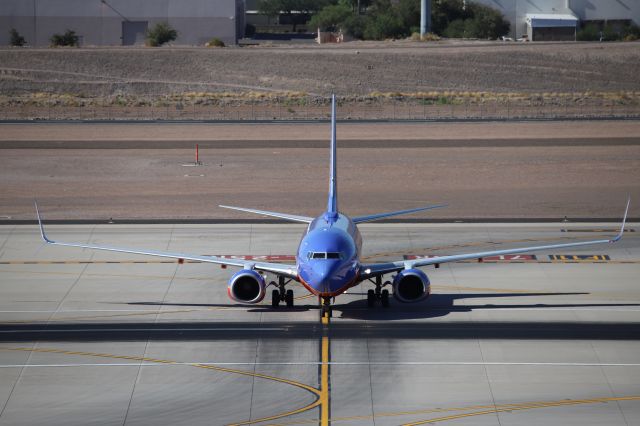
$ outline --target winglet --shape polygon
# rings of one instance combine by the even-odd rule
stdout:
[[[41,236],[43,240],[47,243],[54,243],[52,240],[48,239],[45,233],[42,222],[37,203],[38,202],[34,200],[35,209],[36,209],[37,218],[39,225]]]
[[[612,243],[614,243],[618,241],[622,238],[624,231],[624,229],[626,222],[628,211],[630,204],[630,195],[628,198],[626,207],[620,231],[614,238],[609,241]]]

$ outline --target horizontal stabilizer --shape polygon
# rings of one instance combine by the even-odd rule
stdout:
[[[407,214],[444,207],[448,206],[445,204],[441,204],[439,205],[435,205],[416,208],[391,212],[382,213],[365,216],[361,216],[352,218],[353,222],[357,224],[360,223],[369,222],[377,220],[394,216]]]
[[[228,206],[224,205],[219,205],[219,207],[241,211],[278,218],[292,221],[296,222],[311,223],[314,219],[314,218],[303,216],[294,215],[276,212],[259,210],[255,209],[251,209],[239,207]]]

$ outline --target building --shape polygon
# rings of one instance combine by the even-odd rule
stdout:
[[[600,24],[609,23],[616,25],[622,25],[628,23],[640,24],[640,1],[636,0],[472,0],[478,3],[484,4],[500,11],[511,24],[511,37],[520,38],[526,35],[529,40],[575,40],[576,30],[587,23],[592,22]]]
[[[234,44],[244,35],[245,21],[245,13],[244,0],[0,0],[0,45],[9,45],[9,29],[14,28],[25,38],[28,45],[35,46],[48,46],[50,37],[57,33],[62,34],[68,29],[75,31],[80,37],[80,44],[86,46],[112,46],[144,44],[146,30],[159,22],[167,22],[178,31],[178,38],[174,43],[178,45],[203,45],[215,36],[228,44]]]

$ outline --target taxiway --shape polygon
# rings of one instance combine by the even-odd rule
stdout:
[[[313,424],[378,425],[454,424],[459,425],[640,424],[640,246],[637,232],[627,232],[620,244],[563,252],[536,253],[536,258],[488,259],[427,269],[435,293],[424,303],[406,305],[393,301],[389,309],[366,307],[366,285],[360,285],[337,299],[330,325],[318,321],[317,301],[295,285],[296,308],[272,310],[267,303],[243,307],[227,299],[226,282],[234,269],[200,264],[43,245],[35,225],[0,226],[0,425],[139,425]],[[253,225],[78,225],[48,226],[50,238],[215,255],[293,255],[303,228],[297,225]],[[374,224],[361,227],[366,258],[383,260],[397,257],[474,251],[481,247],[509,246],[612,234],[617,224]]]

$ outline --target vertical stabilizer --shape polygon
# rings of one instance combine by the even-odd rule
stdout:
[[[337,179],[336,156],[337,156],[336,149],[336,99],[334,93],[332,97],[331,124],[330,160],[330,183],[328,199],[327,214],[327,218],[337,218],[338,214],[337,195]]]

